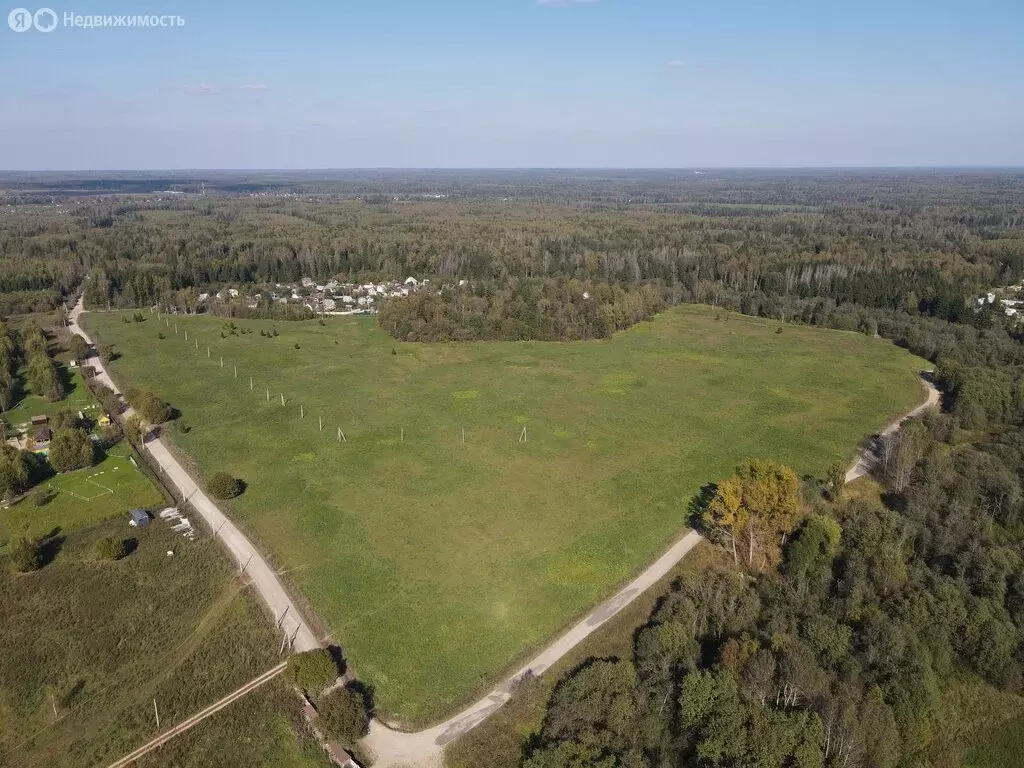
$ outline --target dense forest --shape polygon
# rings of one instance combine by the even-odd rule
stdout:
[[[0,177],[0,316],[50,309],[82,287],[88,306],[136,307],[155,303],[179,311],[202,311],[198,295],[232,286],[252,292],[280,283],[430,278],[432,289],[383,302],[377,321],[396,338],[411,341],[491,339],[587,339],[604,337],[681,302],[702,302],[753,315],[882,336],[933,362],[943,411],[912,422],[883,445],[880,499],[846,498],[840,478],[798,478],[785,468],[758,460],[743,464],[732,478],[716,478],[687,513],[726,554],[730,568],[679,582],[636,633],[630,657],[590,660],[555,686],[541,729],[522,741],[522,764],[528,768],[723,766],[925,766],[940,763],[939,738],[950,716],[942,698],[951,681],[969,674],[1004,692],[1024,694],[1024,338],[1014,319],[975,297],[1024,279],[1024,175],[1013,171],[943,172],[568,172],[456,172],[126,178]],[[26,364],[31,388],[47,396],[51,378],[40,340],[0,331],[0,398],[10,398],[17,366]],[[208,311],[235,313],[230,305],[210,304]]]

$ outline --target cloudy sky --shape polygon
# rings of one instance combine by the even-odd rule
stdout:
[[[0,29],[0,169],[467,167],[626,167],[1024,165],[1024,1],[1006,0],[332,0],[279,3],[196,0],[77,0],[73,6],[51,5],[60,23],[52,31]],[[64,14],[126,16],[146,13],[184,18],[184,26],[84,28],[64,25]]]

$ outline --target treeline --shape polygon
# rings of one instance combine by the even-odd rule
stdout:
[[[90,307],[131,307],[157,303],[176,306],[174,294],[186,290],[213,292],[222,285],[291,283],[306,275],[322,283],[334,277],[357,282],[409,276],[432,277],[436,285],[465,279],[502,288],[517,280],[570,280],[617,285],[627,290],[655,282],[671,300],[715,302],[717,292],[819,298],[890,309],[917,307],[917,311],[951,320],[968,319],[968,297],[978,290],[1024,277],[1024,239],[1020,214],[1024,193],[1014,174],[840,173],[724,173],[712,181],[665,173],[555,175],[541,172],[498,175],[391,175],[316,183],[339,192],[315,197],[252,198],[239,196],[68,200],[65,208],[24,205],[0,223],[0,310],[5,296],[65,297],[86,274],[85,299]],[[346,198],[348,185],[381,191],[389,183],[397,190],[436,188],[444,200],[369,203]]]
[[[916,423],[904,439],[911,454],[909,481],[884,504],[861,501],[824,501],[813,485],[802,490],[816,499],[798,515],[797,478],[765,461],[744,465],[706,500],[706,519],[722,523],[707,530],[730,551],[740,542],[739,567],[688,575],[660,600],[648,623],[636,629],[630,658],[590,660],[563,678],[553,689],[541,730],[526,743],[524,768],[569,768],[573,766],[790,766],[797,767],[930,765],[943,759],[941,735],[951,714],[942,695],[967,669],[1005,692],[1024,693],[1024,495],[1024,437],[1015,427],[979,441],[951,415],[933,414]]]
[[[379,325],[396,338],[405,341],[534,340],[583,340],[609,337],[613,332],[650,318],[666,306],[662,291],[654,285],[642,285],[629,290],[617,285],[561,280],[514,280],[503,286],[487,283],[474,287],[450,287],[438,293],[424,291],[405,298],[387,301],[378,313]]]

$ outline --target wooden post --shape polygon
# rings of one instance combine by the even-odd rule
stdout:
[[[160,725],[160,718],[156,700],[154,697],[153,703],[156,720],[156,726],[159,731]]]
[[[401,430],[401,440],[404,444],[404,427],[402,427]]]
[[[266,399],[268,403],[270,401],[269,392],[269,387],[266,391]]]
[[[283,393],[281,393],[280,398],[282,407],[286,406],[285,405],[285,399],[283,395]]]
[[[527,430],[525,426],[524,426],[519,438],[519,443],[523,443],[527,442]]]
[[[251,553],[245,564],[241,567],[240,571],[240,575],[244,574],[244,573],[252,559],[253,559],[253,555]]]
[[[338,430],[337,435],[338,442],[346,442],[347,444],[347,440],[341,428],[339,426]]]
[[[319,431],[323,432],[323,424],[322,417],[323,416],[319,417]]]
[[[184,338],[186,341],[188,340],[187,329],[184,332]]]
[[[220,367],[222,368],[224,367],[223,358],[224,357],[220,357]]]
[[[254,390],[253,389],[253,380],[251,376],[250,378],[250,391]]]
[[[194,339],[195,343],[195,348],[197,352],[199,349],[198,342],[198,338]],[[186,341],[187,339],[187,330],[186,332]]]
[[[304,418],[304,408],[301,404],[300,407],[300,418]]]
[[[208,344],[207,351],[207,357],[210,358],[211,354],[211,350],[209,345]]]
[[[237,379],[237,366],[234,366],[234,378]]]
[[[462,442],[464,445],[465,441],[465,430],[466,429],[462,428]]]

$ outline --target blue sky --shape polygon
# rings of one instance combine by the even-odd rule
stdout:
[[[560,0],[339,0],[278,3],[201,0],[78,0],[73,6],[51,1],[52,10],[77,14],[176,14],[186,19],[184,27],[32,30],[20,34],[0,25],[0,169],[460,167],[621,167],[1024,165],[1024,0]],[[39,5],[8,0],[0,21],[17,5],[35,10]]]

